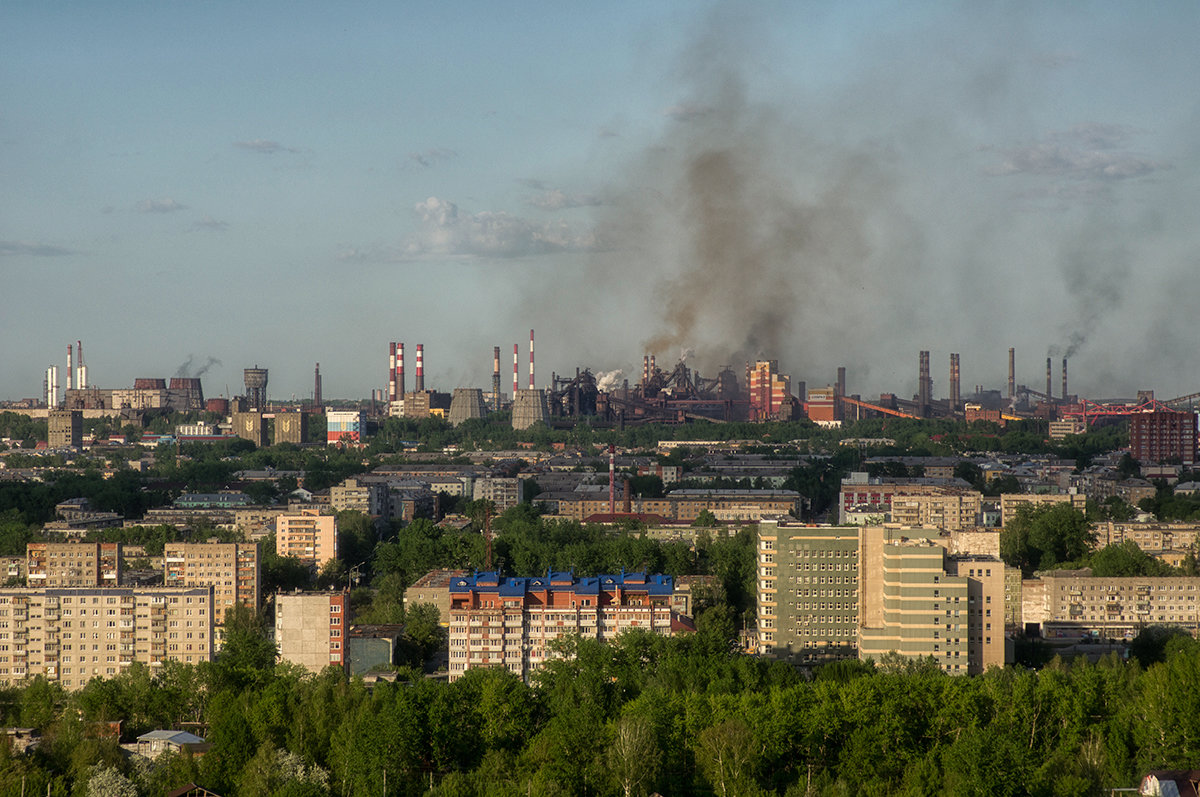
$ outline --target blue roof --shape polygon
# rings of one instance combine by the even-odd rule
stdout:
[[[453,578],[449,583],[450,593],[483,592],[494,592],[503,596],[520,596],[530,591],[572,591],[578,594],[599,594],[601,590],[610,591],[620,588],[647,592],[654,595],[670,595],[673,591],[673,577],[663,574],[625,573],[577,577],[571,572],[551,572],[545,576],[523,577],[503,577],[493,570]]]

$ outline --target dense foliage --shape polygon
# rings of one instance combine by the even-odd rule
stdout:
[[[196,667],[169,663],[156,679],[142,666],[69,695],[43,680],[0,692],[0,722],[43,729],[43,743],[25,756],[0,751],[0,794],[18,794],[23,779],[30,794],[82,794],[93,778],[128,784],[126,794],[158,795],[191,779],[224,795],[603,795],[640,794],[817,795],[1089,795],[1132,784],[1148,768],[1194,767],[1200,751],[1200,649],[1192,639],[1168,635],[1149,641],[1160,660],[1146,668],[1110,656],[1098,664],[1054,662],[1040,673],[1010,668],[971,678],[947,676],[924,663],[834,664],[807,681],[788,666],[737,654],[707,632],[669,640],[634,631],[609,646],[571,638],[530,687],[506,671],[476,670],[452,684],[416,676],[368,688],[332,670],[313,677],[288,666],[263,667],[272,652],[256,639],[254,625],[243,622],[220,661]],[[126,737],[191,721],[214,747],[200,759],[168,755],[151,765],[133,765],[92,723],[121,719]]]

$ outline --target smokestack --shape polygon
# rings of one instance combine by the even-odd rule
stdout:
[[[643,362],[643,368],[642,383],[643,387],[649,382],[650,370],[650,359],[649,355],[644,355]]]
[[[1061,380],[1062,382],[1062,400],[1065,402],[1068,398],[1068,377],[1067,358],[1063,357],[1062,362]]]
[[[66,378],[66,389],[69,393],[73,388],[73,371],[74,367],[73,362],[73,348],[72,344],[68,344],[67,349]]]
[[[494,350],[493,379],[493,410],[498,411],[500,407],[500,389],[501,385],[500,362],[500,347],[495,345]]]
[[[650,374],[653,375],[656,369],[655,358],[655,354],[650,354],[649,359]]]
[[[396,363],[396,354],[397,346],[396,342],[390,342],[389,347],[388,386],[388,401],[393,402],[397,400]]]
[[[609,448],[609,483],[610,515],[615,514],[615,444],[610,443]]]
[[[1010,347],[1008,354],[1008,373],[1007,396],[1010,401],[1015,397],[1015,349]]]
[[[78,367],[76,384],[79,389],[85,389],[87,386],[87,375],[82,348],[82,344],[81,340],[77,340],[77,345]]]
[[[626,477],[623,484],[623,510],[625,514],[632,514],[632,504],[631,485],[630,480]]]
[[[403,400],[405,392],[405,372],[404,349],[404,343],[400,341],[397,345],[397,360],[396,364],[397,374],[397,391],[399,400]]]
[[[1046,394],[1047,400],[1051,400],[1053,398],[1052,385],[1052,359],[1048,357],[1046,360]]]
[[[846,394],[846,367],[838,367],[835,387],[834,408],[834,420],[842,420],[844,417],[844,407],[842,399]]]
[[[423,344],[417,344],[416,353],[416,364],[415,387],[415,391],[419,393],[425,391],[424,380],[423,357]]]
[[[534,330],[530,329],[530,336],[529,359],[529,389],[531,390],[535,389],[534,362]]]
[[[513,402],[515,407],[517,393],[519,389],[519,344],[514,343],[513,354]]]
[[[925,415],[930,404],[931,384],[930,370],[929,351],[923,350],[919,352],[919,387],[918,402],[921,409],[921,414]]]
[[[314,385],[313,406],[318,407],[322,406],[322,382],[319,367],[319,362],[316,362],[314,372]],[[392,389],[394,394],[395,386],[393,382]]]
[[[960,386],[960,355],[957,353],[951,353],[950,358],[950,394],[951,410],[957,409],[961,399]]]

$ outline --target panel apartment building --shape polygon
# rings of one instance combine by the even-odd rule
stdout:
[[[300,665],[311,672],[318,673],[330,666],[347,667],[346,639],[350,623],[349,594],[344,592],[307,592],[277,593],[275,597],[275,639],[278,646],[280,660]]]
[[[879,656],[893,651],[907,657],[933,656],[944,671],[957,674],[974,673],[1005,662],[1005,566],[990,553],[994,547],[987,535],[959,535],[934,528],[909,528],[891,524],[871,527],[819,526],[768,518],[758,525],[758,606],[759,652],[811,665],[839,658]]]
[[[1022,618],[1027,627],[1037,627],[1045,637],[1092,635],[1109,639],[1131,639],[1147,625],[1165,625],[1183,629],[1195,636],[1200,630],[1200,577],[1094,577],[1089,569],[1040,572],[1037,578],[1022,581]]]
[[[690,622],[672,610],[673,582],[671,576],[630,573],[577,578],[571,573],[555,572],[532,578],[503,578],[496,572],[485,572],[450,580],[449,681],[458,680],[467,670],[479,667],[502,667],[527,680],[533,671],[553,655],[548,645],[563,635],[574,634],[602,641],[609,641],[628,629],[642,629],[663,635],[694,629]]]
[[[238,603],[257,611],[260,601],[260,568],[258,543],[229,543],[211,542],[195,543],[173,542],[164,546],[164,587],[213,586],[214,624],[219,628],[224,626],[226,611]]]
[[[11,685],[39,675],[70,690],[81,688],[93,677],[111,678],[127,670],[135,661],[148,665],[153,673],[168,659],[194,665],[212,659],[212,588],[89,588],[0,588],[0,685]]]
[[[76,542],[48,543],[27,543],[26,563],[27,583],[29,587],[74,587],[119,586],[121,577],[122,547],[120,543],[98,543]]]
[[[279,515],[276,519],[276,553],[281,556],[289,556],[297,558],[306,563],[319,568],[329,561],[338,557],[337,532],[336,516],[323,514],[318,509],[303,509],[296,513],[287,513]]]

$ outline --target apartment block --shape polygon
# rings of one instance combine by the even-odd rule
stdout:
[[[223,543],[212,541],[199,543],[167,543],[164,548],[164,587],[212,586],[213,590],[214,624],[219,627],[224,625],[226,611],[238,603],[257,611],[260,600],[260,568],[258,543]]]
[[[276,553],[281,556],[291,556],[319,568],[329,561],[338,557],[337,526],[334,515],[322,514],[317,509],[305,509],[295,513],[280,514],[276,519]]]
[[[1015,516],[1017,509],[1022,506],[1028,506],[1039,507],[1061,503],[1065,503],[1070,505],[1081,512],[1086,512],[1086,495],[1081,493],[1061,494],[1004,494],[1000,496],[1001,518],[1001,525],[1006,526]]]
[[[61,410],[55,409],[48,412],[48,447],[52,449],[69,447],[76,448],[82,448],[82,417],[83,413],[79,410]]]
[[[1130,452],[1133,458],[1144,464],[1149,464],[1169,462],[1189,466],[1197,462],[1197,415],[1193,412],[1156,411],[1143,413],[1136,413],[1130,416]]]
[[[1113,639],[1131,639],[1146,625],[1166,625],[1182,628],[1195,636],[1200,630],[1200,611],[1197,597],[1200,593],[1200,577],[1094,577],[1089,569],[1040,572],[1036,578],[1023,581],[1023,620],[1027,627],[1038,627],[1044,637],[1090,635]]]
[[[1142,550],[1151,554],[1158,554],[1169,551],[1186,551],[1195,545],[1200,526],[1193,523],[1147,523],[1106,521],[1094,524],[1093,528],[1096,538],[1095,545],[1097,549],[1112,545],[1118,545],[1126,541],[1132,541]]]
[[[995,533],[951,532],[936,528],[913,528],[892,524],[862,527],[808,525],[784,519],[766,519],[759,524],[757,551],[759,652],[810,665],[846,657],[876,658],[892,652],[908,657],[933,657],[944,671],[956,674],[981,672],[990,666],[1003,666],[1006,658],[1005,629],[1007,569],[995,555]]]
[[[0,589],[0,685],[11,685],[39,675],[70,690],[81,688],[94,677],[111,678],[127,670],[135,661],[148,665],[152,672],[169,660],[192,664],[212,660],[212,588],[89,588],[24,588]]]
[[[336,511],[352,510],[376,517],[388,517],[388,487],[386,482],[377,480],[370,481],[356,478],[347,478],[341,484],[330,487],[330,505]]]
[[[523,499],[523,485],[521,479],[514,477],[489,477],[476,479],[473,486],[473,500],[490,500],[494,505],[498,514],[521,503]]]
[[[31,587],[95,587],[100,586],[115,587],[120,584],[122,567],[122,547],[120,543],[63,542],[59,543],[28,543],[26,558],[27,585]]]
[[[758,544],[758,610],[759,652],[804,663],[816,663],[833,658],[846,658],[855,656],[859,615],[859,528],[853,527],[816,526],[765,518],[759,525]]]
[[[973,489],[947,487],[922,495],[900,494],[892,496],[890,518],[891,522],[907,526],[922,527],[926,526],[949,530],[958,530],[975,528],[981,524],[982,504],[982,494]]]
[[[576,578],[572,573],[554,572],[531,578],[503,578],[496,572],[485,572],[450,580],[449,680],[455,681],[470,669],[481,667],[505,668],[525,679],[551,656],[550,643],[565,635],[574,634],[607,642],[628,629],[642,629],[664,635],[693,630],[691,623],[671,610],[673,582],[670,576],[633,573]]]
[[[347,631],[350,625],[348,592],[309,592],[277,593],[275,597],[275,640],[279,648],[279,660],[301,665],[311,672],[318,673],[330,666],[345,668],[347,663],[346,648]]]

